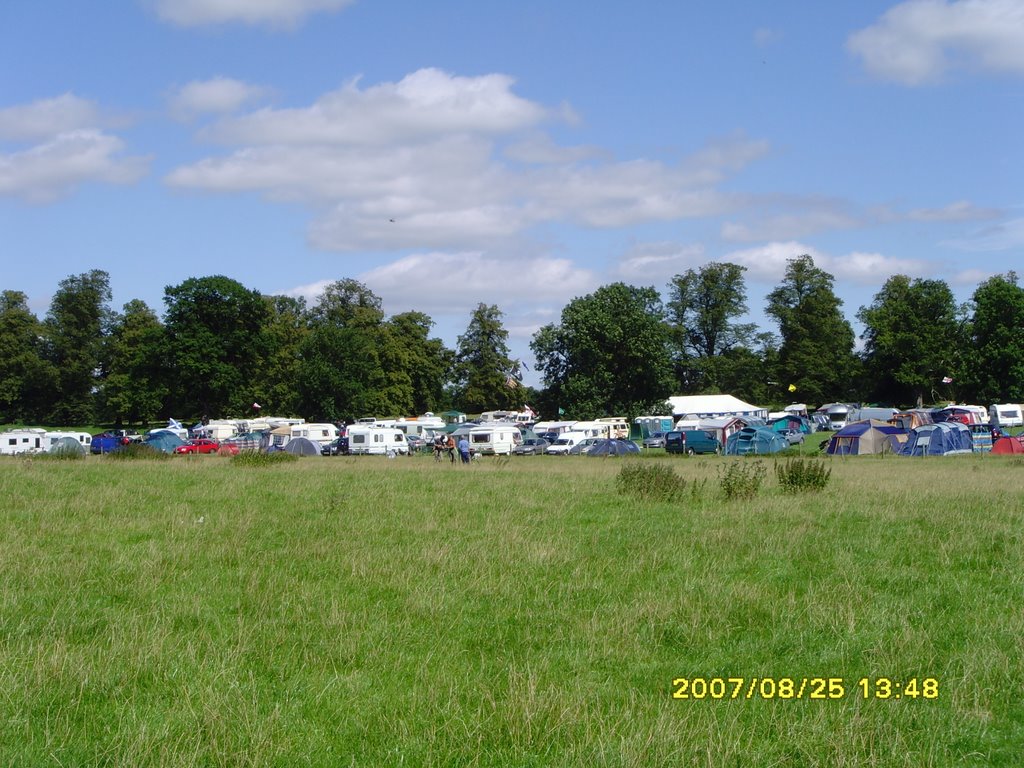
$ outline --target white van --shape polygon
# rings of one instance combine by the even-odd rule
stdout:
[[[992,404],[989,409],[989,417],[992,424],[1001,427],[1007,427],[1024,426],[1024,415],[1020,404]]]
[[[489,455],[511,455],[515,446],[522,443],[522,432],[514,424],[498,425],[491,425],[476,427],[470,430],[468,438],[471,448],[476,454]]]
[[[367,426],[358,424],[348,427],[347,431],[349,442],[349,454],[379,455],[398,454],[408,455],[409,451],[408,444],[405,439],[405,435],[400,429]]]
[[[594,436],[583,432],[575,430],[561,433],[556,441],[547,447],[545,453],[549,455],[568,455],[569,450],[582,440]]]

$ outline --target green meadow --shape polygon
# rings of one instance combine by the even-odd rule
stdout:
[[[272,466],[241,466],[222,456],[119,462],[91,456],[77,462],[17,458],[0,461],[0,766],[637,766],[1020,766],[1024,752],[1024,461],[1010,457],[832,459],[831,483],[822,494],[785,495],[770,468],[762,490],[752,501],[725,501],[718,474],[733,459],[709,457],[661,459],[687,480],[707,479],[702,496],[675,503],[639,501],[615,490],[621,460],[553,457],[486,459],[462,468],[428,458],[313,458]]]

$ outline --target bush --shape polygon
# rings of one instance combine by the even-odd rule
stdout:
[[[113,460],[162,460],[169,459],[171,455],[158,450],[144,443],[130,443],[104,455],[107,458]]]
[[[721,488],[727,499],[749,499],[754,497],[758,492],[767,473],[764,463],[760,460],[752,461],[731,461],[719,470]]]
[[[824,490],[830,480],[831,468],[826,466],[825,462],[819,458],[790,458],[782,462],[777,462],[775,466],[776,476],[784,492],[789,493],[794,493]]]
[[[231,463],[236,466],[255,467],[261,467],[270,466],[297,461],[299,457],[293,454],[281,451],[277,451],[270,453],[251,451],[242,451],[231,458]]]
[[[616,480],[617,488],[620,494],[646,500],[671,501],[683,501],[688,495],[691,500],[698,500],[702,494],[705,483],[694,481],[690,484],[676,474],[672,467],[661,465],[652,465],[645,463],[628,463],[621,468]]]

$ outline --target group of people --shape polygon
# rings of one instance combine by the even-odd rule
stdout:
[[[440,461],[444,453],[447,453],[451,463],[455,463],[455,451],[458,450],[461,462],[466,464],[470,463],[471,458],[469,442],[464,434],[456,444],[452,435],[447,435],[439,434],[434,437],[433,448],[435,461]]]

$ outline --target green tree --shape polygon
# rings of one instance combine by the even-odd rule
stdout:
[[[123,313],[115,319],[106,344],[103,384],[100,392],[101,410],[107,418],[117,423],[146,423],[154,421],[162,410],[165,400],[170,393],[164,357],[166,350],[164,329],[155,312],[140,300],[133,300],[124,305]]]
[[[696,270],[691,269],[672,278],[669,287],[669,300],[666,306],[671,333],[673,357],[677,380],[681,389],[690,392],[722,389],[732,364],[723,358],[732,351],[748,347],[756,330],[756,325],[740,323],[736,320],[747,312],[744,267],[735,264],[711,262]],[[746,353],[739,353],[739,357],[748,357]]]
[[[775,377],[783,391],[791,385],[796,387],[797,397],[810,403],[822,403],[830,400],[847,398],[852,395],[857,365],[853,352],[854,336],[852,328],[840,311],[843,302],[833,292],[833,276],[817,267],[808,254],[789,260],[782,283],[769,294],[766,313],[778,323],[781,340]]]
[[[352,279],[343,279],[328,285],[313,309],[310,330],[302,342],[299,372],[300,396],[304,415],[335,421],[352,421],[365,416],[399,415],[411,406],[411,394],[388,378],[383,361],[394,353],[388,348],[381,301],[368,287]]]
[[[94,391],[99,383],[96,374],[101,368],[104,339],[113,317],[109,304],[112,296],[107,273],[99,269],[72,276],[61,281],[52,301],[44,323],[48,357],[57,372],[57,388],[49,409],[48,421],[60,425],[85,425],[94,423],[96,414]]]
[[[418,414],[442,410],[446,405],[446,386],[449,382],[454,361],[454,352],[446,347],[441,339],[429,337],[433,322],[426,314],[413,311],[392,316],[386,324],[389,346],[395,350],[393,370],[407,380],[411,399],[411,413]]]
[[[472,311],[470,321],[464,334],[458,337],[454,371],[456,399],[456,406],[469,413],[477,413],[490,409],[510,409],[518,399],[518,383],[513,375],[516,371],[516,363],[510,357],[510,351],[507,343],[508,333],[502,324],[502,314],[498,307],[481,303]]]
[[[970,326],[971,339],[970,374],[973,386],[973,397],[982,403],[1024,402],[1024,289],[1019,285],[1016,273],[1011,271],[1007,274],[992,277],[978,286],[973,295],[973,313]]]
[[[669,348],[669,331],[663,320],[663,309],[657,290],[616,283],[599,288],[592,294],[572,301],[563,309],[559,323],[546,325],[536,333],[531,344],[538,371],[542,373],[546,391],[541,401],[545,410],[561,408],[568,417],[589,418],[607,415],[631,416],[660,407],[672,393],[673,381]]]
[[[857,317],[865,327],[861,337],[866,342],[862,356],[868,392],[872,400],[894,404],[916,403],[920,407],[925,396],[938,387],[945,376],[959,372],[961,351],[963,346],[963,327],[952,291],[943,280],[912,279],[905,275],[894,275],[888,279],[869,306],[860,308]]]
[[[258,362],[265,355],[263,329],[268,317],[268,309],[261,295],[224,275],[189,279],[179,285],[165,287],[165,326],[168,336],[168,358],[175,385],[172,401],[176,414],[182,417],[202,416],[214,418],[245,413],[253,401]]]
[[[43,420],[52,400],[50,394],[56,390],[56,371],[45,358],[42,340],[43,326],[29,308],[26,295],[19,291],[5,290],[0,295],[0,423],[35,422]]]
[[[261,346],[263,355],[258,364],[258,371],[253,382],[253,402],[259,403],[265,412],[293,415],[302,412],[298,381],[301,365],[302,345],[309,332],[310,315],[304,299],[284,296],[263,296],[267,311],[267,318],[262,329],[263,342]]]

